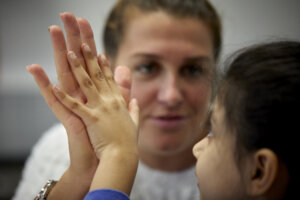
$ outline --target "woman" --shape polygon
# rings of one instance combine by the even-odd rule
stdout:
[[[208,1],[174,1],[160,0],[146,1],[138,0],[134,1],[124,0],[117,3],[109,16],[105,30],[104,45],[108,56],[113,66],[124,65],[128,66],[132,71],[131,96],[137,99],[140,109],[139,151],[141,159],[134,187],[131,195],[131,199],[198,199],[199,195],[194,176],[194,169],[195,159],[191,152],[193,145],[207,134],[205,123],[213,91],[213,86],[215,71],[215,66],[220,50],[221,42],[220,23],[217,13]],[[37,192],[36,188],[28,185],[34,174],[44,170],[45,175],[35,174],[39,178],[46,177],[38,183],[40,188],[48,178],[57,179],[68,166],[66,138],[60,146],[58,141],[63,139],[62,127],[58,127],[46,135],[39,145],[35,147],[33,155],[27,163],[23,177],[24,181],[20,185],[17,193],[16,200],[28,192],[28,186],[33,190],[33,194]],[[50,27],[50,33],[54,50],[54,54],[60,86],[69,94],[85,100],[78,86],[69,72],[65,54],[67,48],[61,30],[57,27]],[[80,48],[83,41],[90,46],[94,54],[96,53],[91,30],[87,22],[81,18],[76,21],[72,14],[66,13],[61,15],[66,30],[68,49],[74,51],[84,65]],[[81,131],[85,132],[84,125],[80,120],[69,113],[59,114],[61,108],[54,112],[65,127],[69,137]],[[82,168],[88,168],[91,178],[95,171],[98,161],[89,150],[83,157],[86,157],[86,163],[82,163]],[[54,154],[52,149],[49,153],[44,153],[43,147],[49,148],[52,144],[57,149],[62,148],[63,150]],[[121,78],[120,83],[124,88],[125,99],[129,99],[126,90],[129,84]],[[46,154],[50,155],[47,163],[40,162]],[[91,180],[84,182],[86,193]],[[70,155],[72,164],[72,156],[79,155],[75,153]],[[56,169],[60,170],[55,178]],[[76,147],[72,152],[76,151],[80,147]],[[90,155],[94,159],[87,159]]]

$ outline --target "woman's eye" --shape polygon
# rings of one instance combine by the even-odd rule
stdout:
[[[158,69],[158,65],[155,63],[149,63],[145,64],[137,65],[134,69],[135,72],[137,72],[142,75],[149,75],[155,73]]]
[[[190,65],[184,66],[181,71],[182,75],[186,77],[189,77],[196,78],[202,75],[204,71],[202,66],[198,64],[192,64]]]

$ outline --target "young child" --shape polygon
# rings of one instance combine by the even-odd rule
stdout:
[[[293,135],[298,133],[298,117],[300,110],[300,42],[276,42],[268,44],[259,45],[240,51],[229,65],[229,69],[221,82],[214,105],[211,120],[211,132],[207,137],[196,144],[193,151],[197,161],[196,172],[200,191],[202,196],[201,200],[210,199],[292,199],[296,194],[296,186],[299,176],[299,163],[295,160],[298,142]]]
[[[299,165],[295,158],[296,140],[291,136],[297,129],[297,115],[300,111],[299,97],[300,87],[300,43],[287,41],[259,45],[240,51],[229,65],[228,71],[219,86],[211,117],[211,131],[209,135],[194,146],[193,152],[197,159],[196,172],[199,188],[201,192],[201,200],[218,199],[224,200],[229,199],[292,199],[296,194],[296,182],[299,177],[298,173]],[[137,123],[138,109],[136,103],[133,99],[129,106],[129,113],[118,89],[112,78],[112,74],[107,67],[107,63],[104,58],[100,62],[100,67],[88,48],[84,45],[83,52],[89,72],[101,73],[104,78],[98,79],[94,76],[89,77],[72,52],[67,55],[73,72],[80,86],[87,97],[87,103],[78,102],[56,86],[53,91],[58,100],[69,109],[81,117],[86,126],[90,140],[96,154],[100,161],[91,186],[91,191],[85,198],[86,200],[97,199],[128,199],[136,169],[138,157],[134,122]],[[53,194],[49,194],[49,199],[58,199],[70,192],[63,189],[69,185],[81,184],[64,182],[63,177],[54,188]],[[34,70],[35,66],[30,66],[29,71]]]

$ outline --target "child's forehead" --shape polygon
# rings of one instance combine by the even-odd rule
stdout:
[[[217,124],[221,124],[219,123],[224,121],[225,114],[225,110],[224,107],[218,100],[218,99],[217,97],[213,104],[212,110],[211,119],[210,119],[212,123]]]
[[[220,105],[219,103],[215,101],[212,112],[211,118],[210,118],[213,137],[214,142],[212,142],[216,147],[218,152],[221,154],[227,154],[233,155],[235,151],[236,145],[236,141],[237,139],[236,134],[232,134],[231,130],[228,127],[226,123],[225,116],[225,111],[224,106]]]
[[[236,137],[236,134],[232,134],[232,131],[234,131],[234,127],[229,126],[228,122],[226,119],[226,109],[222,103],[216,99],[213,105],[212,113],[210,118],[211,126],[216,131],[218,135],[223,136],[226,138],[229,138]]]

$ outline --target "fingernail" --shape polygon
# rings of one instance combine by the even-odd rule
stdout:
[[[135,105],[138,106],[138,103],[136,98],[133,98],[132,100]]]
[[[101,63],[104,65],[107,65],[107,60],[105,55],[103,54],[100,55],[101,59]]]
[[[52,25],[48,27],[48,30],[50,33],[51,29],[51,28],[55,25]]]
[[[53,91],[56,95],[58,97],[61,99],[64,98],[65,95],[64,95],[58,87],[54,85],[53,87]]]
[[[89,46],[85,43],[83,45],[84,50],[88,52],[92,51],[91,50]]]
[[[28,65],[27,67],[26,65],[26,69],[30,74],[31,72],[30,73],[31,66],[32,65]]]
[[[53,85],[53,90],[55,93],[59,93],[60,92],[57,86]]]
[[[101,54],[101,59],[106,60],[106,58],[105,54]]]
[[[73,51],[69,51],[68,53],[68,57],[71,59],[76,59],[76,56],[74,52]]]

